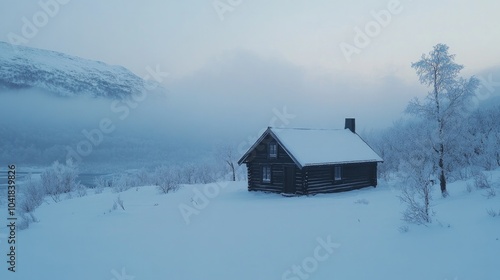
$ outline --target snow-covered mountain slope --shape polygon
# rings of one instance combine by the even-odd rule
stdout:
[[[124,67],[108,65],[104,63],[80,58],[57,52],[12,45],[0,41],[0,89],[14,89],[37,88],[49,91],[61,96],[90,95],[96,97],[121,98],[140,92],[144,89],[145,81]]]

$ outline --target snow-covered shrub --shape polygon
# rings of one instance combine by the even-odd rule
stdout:
[[[496,192],[495,188],[488,188],[485,194],[485,195],[488,199],[492,198],[496,196]]]
[[[39,222],[37,218],[35,217],[33,213],[22,213],[20,218],[17,224],[17,228],[20,230],[24,230],[28,228],[30,224]]]
[[[114,192],[122,192],[127,190],[133,187],[134,186],[133,182],[128,174],[124,173],[125,174],[118,175],[113,177],[111,184],[112,188]]]
[[[154,178],[155,176],[155,184],[160,192],[164,194],[171,192],[175,192],[180,186],[179,178],[179,174],[176,170],[166,166],[161,166],[156,168]]]
[[[136,173],[137,183],[138,186],[145,186],[153,184],[153,181],[151,173],[147,169],[143,168]]]
[[[77,185],[76,181],[78,174],[77,169],[70,160],[65,164],[61,164],[56,161],[51,167],[46,169],[41,175],[42,186],[45,194],[50,196],[55,202],[59,202],[61,200],[60,196],[65,193],[69,193],[74,190]]]
[[[430,203],[431,199],[430,190],[429,186],[425,185],[420,187],[412,186],[403,188],[402,194],[399,197],[401,201],[407,205],[407,207],[403,213],[403,220],[410,223],[419,224],[426,224],[432,222],[431,216],[432,212]]]
[[[26,182],[21,185],[22,195],[23,195],[20,203],[19,208],[22,212],[26,213],[30,213],[32,212],[43,203],[44,197],[45,196],[42,187],[41,182],[33,180],[31,174],[26,177]]]
[[[113,200],[112,208],[107,211],[110,213],[118,209],[118,205],[123,210],[125,210],[124,203],[124,202],[121,198],[119,194],[115,200]]]
[[[115,203],[119,205],[122,209],[123,210],[125,210],[124,205],[124,201],[119,197],[121,196],[118,196],[115,201]]]
[[[76,187],[76,193],[78,197],[83,197],[87,195],[87,187],[81,184],[78,184]]]
[[[407,207],[403,213],[403,220],[410,223],[419,224],[426,224],[432,222],[431,216],[433,212],[431,208],[432,194],[432,183],[431,176],[433,173],[433,165],[424,157],[416,156],[410,154],[410,158],[402,164],[402,170],[407,170],[403,173],[405,185],[399,198]]]
[[[55,171],[51,169],[49,170],[45,170],[41,175],[42,186],[43,188],[44,193],[52,198],[54,202],[58,202],[61,200],[60,197],[62,191],[59,185],[59,180],[57,175]]]
[[[500,211],[499,209],[498,214],[495,210],[491,209],[487,209],[487,214],[492,217],[495,217],[500,216]]]
[[[482,172],[478,172],[476,173],[475,173],[473,178],[474,182],[474,186],[478,189],[487,189],[491,188],[491,184],[489,178]]]
[[[94,178],[94,183],[95,187],[94,190],[95,194],[99,194],[103,192],[104,188],[110,186],[111,184],[111,182],[103,176],[102,176]]]

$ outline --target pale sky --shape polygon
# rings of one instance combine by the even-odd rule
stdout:
[[[261,0],[181,1],[150,0],[142,1],[93,0],[83,1],[69,0],[11,1],[3,0],[0,4],[0,40],[8,42],[21,37],[24,45],[57,51],[85,58],[123,66],[140,76],[146,75],[146,67],[159,67],[170,74],[166,86],[179,104],[189,103],[181,98],[198,100],[220,112],[230,112],[232,117],[253,111],[248,107],[256,107],[263,116],[259,127],[266,126],[273,114],[271,109],[286,106],[297,115],[296,124],[303,126],[317,121],[318,126],[323,126],[335,118],[334,126],[342,125],[343,117],[349,116],[361,119],[360,127],[385,127],[398,118],[408,101],[417,94],[425,95],[425,89],[418,86],[417,78],[410,64],[418,60],[423,53],[428,53],[436,43],[445,43],[456,56],[456,62],[466,65],[462,75],[483,73],[500,65],[500,20],[498,16],[500,2],[491,0],[479,1],[414,1],[406,0],[396,1],[380,0],[364,1],[306,0],[268,1]],[[342,44],[358,48],[347,60],[341,48]],[[356,30],[362,30],[370,41],[355,42]],[[32,23],[37,30],[27,28]],[[39,3],[49,3],[45,8]]]

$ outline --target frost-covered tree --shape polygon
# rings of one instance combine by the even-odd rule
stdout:
[[[448,46],[444,44],[437,44],[428,55],[423,54],[420,60],[410,65],[415,69],[421,83],[431,89],[424,100],[420,100],[416,98],[410,102],[407,108],[408,113],[419,116],[432,121],[435,133],[433,140],[432,148],[438,155],[439,178],[441,191],[443,196],[447,197],[446,180],[446,162],[447,154],[454,152],[446,147],[446,139],[453,127],[466,110],[468,104],[475,91],[478,87],[479,81],[474,77],[466,79],[458,76],[463,66],[454,62],[455,56],[448,53]]]

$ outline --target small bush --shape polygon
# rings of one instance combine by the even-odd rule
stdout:
[[[78,184],[76,181],[78,173],[76,168],[70,160],[65,164],[61,164],[57,161],[49,168],[48,168],[41,173],[42,186],[44,193],[52,198],[54,202],[59,202],[61,199],[61,194],[67,194],[74,190]]]
[[[409,227],[406,225],[402,225],[404,226],[400,226],[398,229],[399,232],[402,233],[407,233],[409,231]]]
[[[404,188],[401,195],[399,197],[401,201],[407,205],[407,207],[403,213],[403,220],[409,223],[416,224],[422,224],[424,225],[432,222],[431,217],[433,213],[430,206],[430,202],[431,198],[430,193],[430,186],[424,186],[426,190],[424,194],[418,193],[413,188],[409,187]]]
[[[119,197],[121,196],[118,196],[115,201],[115,203],[119,205],[122,209],[123,210],[125,210],[124,205],[124,201]]]
[[[83,197],[87,195],[87,189],[84,185],[80,184],[78,184],[76,188],[76,193],[78,197]]]
[[[492,217],[495,217],[500,216],[500,211],[499,209],[498,214],[495,210],[491,209],[487,209],[487,214]]]
[[[488,199],[492,198],[496,196],[496,192],[495,188],[488,188],[484,196]]]
[[[170,192],[174,192],[178,190],[180,186],[177,173],[168,167],[162,166],[163,167],[158,167],[155,171],[155,183],[159,192],[165,194]]]
[[[27,180],[22,189],[24,189],[23,196],[19,205],[20,210],[24,213],[30,213],[32,212],[43,203],[44,198],[44,194],[42,188],[41,183],[33,180],[31,175],[27,175]]]
[[[409,223],[426,225],[432,222],[431,217],[434,213],[431,206],[432,196],[432,190],[434,182],[432,176],[434,172],[434,168],[431,157],[428,155],[417,153],[410,156],[401,162],[400,168],[402,169],[401,176],[405,183],[399,196],[400,201],[406,205],[406,208],[403,213],[403,220]]]
[[[28,229],[30,224],[39,222],[39,220],[35,217],[33,213],[25,213],[21,215],[20,219],[17,224],[17,227],[19,230],[23,230]]]
[[[110,186],[111,182],[104,177],[102,176],[98,177],[97,176],[94,180],[94,186],[95,184],[94,192],[95,194],[99,194],[103,192],[104,188]]]
[[[114,192],[118,192],[117,193],[125,191],[129,189],[134,186],[131,183],[131,181],[128,174],[123,174],[113,177],[111,185]]]
[[[476,189],[487,189],[491,188],[491,184],[489,178],[482,172],[477,172],[474,176],[473,178],[474,182],[474,187],[475,185]]]
[[[112,208],[107,211],[110,213],[118,209],[118,205],[122,210],[125,210],[124,203],[124,202],[119,195],[118,195],[116,199],[113,202]]]

